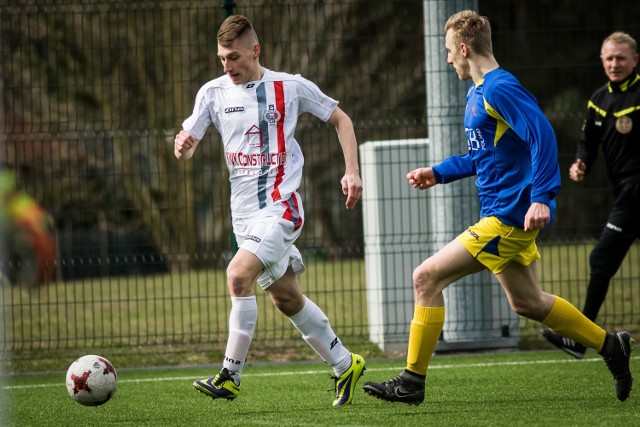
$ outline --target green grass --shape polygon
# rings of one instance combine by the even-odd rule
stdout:
[[[364,381],[382,381],[396,375],[404,366],[404,360],[377,359],[368,361],[366,374],[358,385],[352,406],[332,408],[333,391],[326,391],[334,385],[329,377],[330,369],[321,363],[299,363],[250,365],[245,368],[240,396],[233,402],[215,401],[194,391],[190,386],[194,379],[212,375],[219,367],[209,367],[137,370],[120,369],[118,389],[112,400],[99,407],[84,407],[76,403],[67,394],[64,382],[64,372],[4,377],[3,395],[4,407],[0,421],[3,426],[146,426],[249,425],[298,426],[306,425],[377,426],[508,426],[597,426],[640,425],[640,397],[636,392],[624,403],[617,402],[611,377],[602,360],[590,351],[586,360],[575,360],[558,351],[537,351],[435,356],[429,371],[426,401],[420,407],[384,402],[365,395],[361,388]],[[633,358],[632,371],[640,368],[640,359]]]

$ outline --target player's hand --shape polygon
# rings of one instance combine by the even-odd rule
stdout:
[[[362,193],[362,184],[361,179],[358,173],[346,173],[341,180],[341,185],[343,194],[347,197],[345,204],[346,209],[354,209],[361,197]]]
[[[549,206],[546,204],[538,202],[533,202],[529,208],[525,216],[524,223],[524,230],[526,231],[540,229],[544,228],[545,226],[549,224],[551,216]]]
[[[177,158],[189,158],[193,155],[193,151],[197,145],[198,141],[188,132],[182,129],[176,136],[174,142],[174,153]]]
[[[430,188],[436,184],[435,176],[432,168],[428,167],[429,168],[419,168],[409,172],[407,176],[409,183],[414,188],[422,190]]]
[[[582,160],[578,159],[570,166],[569,173],[570,179],[576,182],[580,182],[584,179],[586,171],[586,164]]]

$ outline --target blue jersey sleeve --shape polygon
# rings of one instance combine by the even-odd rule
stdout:
[[[476,173],[475,165],[469,155],[465,154],[466,155],[452,156],[447,158],[437,165],[433,167],[434,173],[439,184],[442,184],[452,182],[464,178],[475,175]]]

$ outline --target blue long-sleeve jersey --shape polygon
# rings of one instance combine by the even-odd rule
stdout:
[[[555,198],[561,183],[555,134],[551,125],[540,109],[535,98],[519,82],[511,73],[499,68],[486,74],[483,80],[471,85],[467,93],[464,123],[468,146],[468,153],[460,156],[452,156],[433,167],[438,183],[447,183],[466,177],[477,175],[476,183],[481,207],[480,217],[495,216],[505,224],[523,228],[526,213],[533,202],[546,203],[550,209],[552,222],[555,215]]]

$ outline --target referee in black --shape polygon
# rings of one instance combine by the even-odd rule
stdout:
[[[575,161],[569,169],[570,179],[580,183],[590,171],[601,146],[608,174],[612,183],[615,199],[606,224],[596,245],[590,255],[590,279],[583,314],[594,322],[605,299],[611,279],[616,273],[633,242],[640,237],[640,76],[636,70],[639,56],[636,42],[628,33],[614,32],[603,41],[600,57],[609,82],[595,91],[588,103],[587,115],[583,126]],[[586,351],[586,347],[544,328],[541,333],[548,341],[573,356],[581,359]]]

